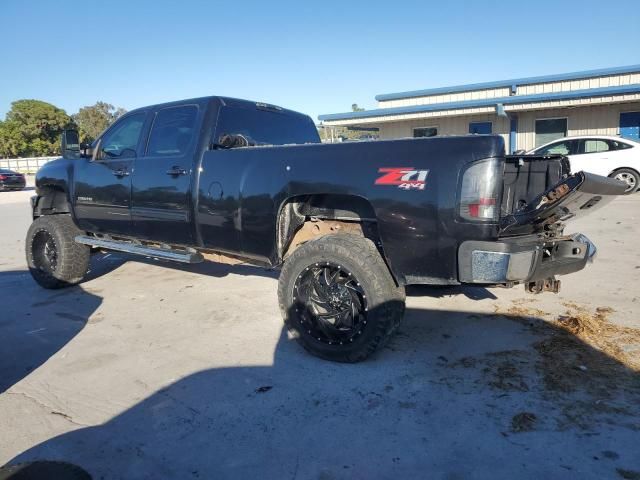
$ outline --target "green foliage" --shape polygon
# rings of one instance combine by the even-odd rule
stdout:
[[[98,100],[94,106],[87,106],[80,108],[79,112],[72,116],[79,129],[81,143],[90,143],[94,140],[110,125],[127,111],[121,108],[116,108],[112,105]]]
[[[24,138],[20,133],[16,122],[10,122],[6,121],[4,122],[0,122],[0,157],[17,157],[23,152],[27,150],[27,143]]]
[[[352,104],[352,111],[356,112],[363,111],[366,109],[359,107],[357,103],[353,103],[355,104]]]
[[[94,105],[81,108],[79,112],[71,117],[63,110],[43,101],[35,100],[18,100],[13,102],[10,110],[7,114],[5,121],[0,121],[0,158],[50,156],[60,154],[60,135],[65,128],[79,128],[82,142],[89,143],[114,121],[126,112],[125,110],[100,101]]]
[[[6,156],[43,156],[59,153],[59,134],[66,128],[73,126],[72,120],[65,111],[45,102],[37,100],[18,100],[13,103],[0,129],[0,153]]]

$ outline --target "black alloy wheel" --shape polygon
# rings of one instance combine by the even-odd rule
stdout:
[[[91,251],[89,247],[75,242],[75,237],[85,234],[76,227],[70,215],[63,214],[47,215],[36,218],[27,232],[25,244],[26,259],[29,270],[36,282],[45,288],[55,289],[74,285],[80,282],[88,270]]]
[[[295,310],[301,317],[302,328],[306,329],[308,334],[320,341],[332,345],[342,345],[348,342],[352,342],[361,334],[367,323],[367,300],[364,291],[355,276],[344,266],[329,262],[322,262],[306,268],[298,277],[294,285],[293,297],[295,304]]]
[[[32,246],[32,251],[34,266],[42,273],[49,275],[53,275],[57,268],[58,262],[58,249],[55,240],[49,232],[44,230],[41,230],[34,235]]]
[[[301,245],[286,257],[279,279],[278,294],[280,308],[286,325],[292,336],[301,346],[314,355],[332,361],[352,363],[362,361],[384,346],[400,324],[404,311],[404,288],[396,284],[383,258],[372,240],[353,234],[332,234],[316,238]]]

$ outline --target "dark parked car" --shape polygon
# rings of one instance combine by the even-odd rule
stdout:
[[[13,190],[21,190],[25,188],[26,184],[25,176],[20,173],[5,169],[0,169],[0,191]]]
[[[27,263],[36,282],[49,289],[80,283],[87,271],[92,247],[126,252],[187,263],[238,257],[258,265],[281,267],[278,294],[284,321],[305,348],[321,358],[352,362],[362,360],[381,346],[397,328],[404,311],[406,284],[457,285],[462,283],[512,286],[523,283],[529,292],[558,291],[559,283],[554,276],[580,271],[595,254],[595,247],[583,234],[563,235],[564,221],[596,210],[626,189],[623,182],[583,172],[572,173],[564,156],[506,156],[502,136],[482,135],[321,144],[314,122],[307,116],[267,104],[220,97],[208,97],[141,108],[120,117],[91,147],[79,148],[77,132],[63,133],[63,158],[48,163],[39,170],[32,204],[34,221],[26,236]]]

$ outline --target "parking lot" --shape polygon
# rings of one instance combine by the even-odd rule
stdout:
[[[30,219],[28,191],[0,193],[0,464],[38,459],[64,460],[83,467],[95,478],[272,478],[276,479],[401,478],[469,479],[474,478],[640,478],[640,316],[640,270],[639,221],[640,194],[619,198],[606,208],[569,224],[567,232],[585,232],[599,248],[597,261],[581,272],[564,278],[561,294],[526,295],[522,289],[453,287],[441,288],[413,287],[408,291],[406,319],[390,344],[374,358],[356,365],[333,364],[309,356],[284,333],[276,298],[277,272],[244,265],[177,266],[118,254],[95,254],[88,281],[69,290],[47,291],[35,285],[26,269],[22,244]]]

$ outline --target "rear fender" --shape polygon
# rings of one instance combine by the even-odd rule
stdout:
[[[387,263],[382,242],[377,229],[377,220],[374,208],[368,200],[361,196],[341,194],[312,194],[290,197],[284,201],[279,210],[277,232],[278,257],[275,263],[279,263],[302,243],[316,237],[328,234],[342,233],[360,235],[372,240]],[[392,276],[397,277],[392,270]]]

